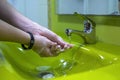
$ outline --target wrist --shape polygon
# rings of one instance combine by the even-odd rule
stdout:
[[[33,47],[35,40],[33,34],[29,32],[27,32],[30,36],[30,41],[28,45],[26,46],[23,44],[21,44],[22,48],[25,50],[33,49],[31,48]]]

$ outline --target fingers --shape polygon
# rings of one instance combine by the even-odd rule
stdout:
[[[46,28],[44,32],[39,35],[41,35],[45,37],[46,37],[53,42],[55,42],[63,48],[66,43],[67,42],[64,42],[62,38],[53,32],[47,29]]]
[[[73,47],[73,45],[68,43],[64,41],[63,40],[62,38],[58,36],[59,37],[55,37],[57,38],[55,39],[58,44],[59,45],[60,45],[62,49],[68,49],[72,47]]]
[[[44,41],[46,42],[42,42],[47,44],[44,44],[42,48],[38,50],[40,56],[43,57],[57,56],[58,55],[57,52],[60,48],[57,44],[58,43],[53,42],[46,38],[44,38]]]
[[[50,54],[50,56],[55,56],[59,55],[61,49],[60,45],[59,45],[56,43],[52,42],[50,45],[49,50],[48,50]]]
[[[63,52],[68,49],[71,48],[71,45],[67,44],[63,47],[65,48],[61,48],[61,46],[56,43],[55,43],[51,41],[49,41],[48,46],[42,49],[42,51],[40,51],[40,56],[43,57],[50,57],[57,56],[62,52]]]
[[[35,35],[38,34],[36,35],[40,34],[38,35],[43,36],[47,38],[53,42],[57,43],[59,45],[63,48],[65,47],[66,49],[66,47],[70,48],[73,46],[63,41],[63,39],[55,33],[48,29],[42,26],[41,26],[38,24],[34,22],[33,25],[33,26],[35,26],[30,28],[30,32],[34,33]],[[28,27],[27,30],[29,29]],[[32,30],[32,31],[31,32],[31,30]],[[68,46],[66,46],[66,45],[67,45]]]
[[[36,52],[42,57],[46,57],[57,56],[58,55],[65,50],[70,48],[73,46],[67,43],[62,42],[64,43],[63,47],[60,46],[62,45],[57,44],[59,43],[54,42],[43,36],[37,36],[39,35],[35,36],[35,43],[34,48],[33,48],[35,52]]]
[[[61,46],[59,45],[55,45],[57,46],[53,46],[51,49],[51,53],[55,56],[56,56],[60,54],[61,51],[62,53]]]
[[[49,49],[44,49],[39,55],[42,57],[49,57],[53,56],[53,55]]]
[[[54,42],[61,46],[61,48],[65,48],[63,47],[67,48],[65,47],[70,48],[73,46],[69,44],[64,41],[63,40],[62,38],[53,32],[47,29],[44,29],[43,33],[41,33],[41,35],[47,38],[53,42]]]
[[[42,57],[47,57],[58,56],[61,52],[65,51],[61,49],[60,45],[58,45],[55,43],[51,43],[51,45],[49,45],[49,47],[42,48],[39,52],[39,55]]]

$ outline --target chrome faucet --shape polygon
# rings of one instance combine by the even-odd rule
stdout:
[[[84,43],[88,44],[92,44],[96,43],[96,32],[95,25],[96,27],[95,21],[93,24],[93,21],[87,17],[88,18],[84,20],[84,30],[80,31],[81,30],[67,29],[66,28],[66,32],[67,36],[71,36],[72,34],[76,34],[80,36],[84,39]],[[82,16],[83,16],[83,15],[82,14]]]

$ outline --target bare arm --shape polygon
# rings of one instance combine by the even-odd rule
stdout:
[[[33,25],[33,21],[32,21],[24,16],[20,13],[13,7],[6,1],[8,0],[0,0],[0,18],[6,22],[7,22],[12,25],[20,29],[25,30],[24,28],[27,26],[32,25]]]
[[[1,20],[0,21],[0,41],[5,41],[18,43],[22,44],[29,45],[30,41],[30,39],[31,39],[29,34],[19,29],[14,27],[11,25],[10,25],[7,23]],[[57,54],[56,55],[57,44],[52,42],[46,38],[42,36],[34,35],[34,37],[35,41],[32,49],[41,56],[47,56],[45,57],[50,56],[56,56]]]
[[[30,38],[29,34],[23,31],[12,26],[1,20],[0,21],[0,41],[6,41],[20,43],[25,44],[29,44]]]
[[[10,24],[24,31],[30,32],[34,34],[41,35],[45,37],[53,42],[57,43],[59,45],[63,48],[69,48],[73,46],[69,44],[62,40],[62,38],[58,36],[58,35],[44,27],[38,24],[37,24],[21,14],[6,1],[8,0],[0,0],[0,19],[1,19]]]

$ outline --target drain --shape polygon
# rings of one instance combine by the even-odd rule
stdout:
[[[38,76],[43,79],[50,78],[54,78],[54,74],[51,72],[41,72],[41,74],[40,72]]]

